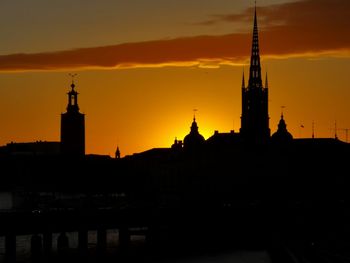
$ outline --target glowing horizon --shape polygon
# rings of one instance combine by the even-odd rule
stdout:
[[[219,14],[208,8],[207,12],[194,16],[195,21],[178,25],[171,37],[163,33],[168,31],[159,24],[158,32],[154,32],[147,38],[140,33],[138,40],[124,32],[123,38],[105,43],[106,36],[101,36],[100,41],[86,46],[84,31],[80,35],[82,40],[63,48],[46,46],[42,51],[28,48],[22,50],[0,51],[0,105],[1,115],[0,146],[10,142],[43,141],[59,141],[60,113],[66,110],[66,93],[70,84],[69,72],[78,72],[76,81],[81,112],[86,113],[86,153],[113,155],[118,144],[123,156],[157,147],[170,147],[176,136],[180,141],[188,134],[193,115],[192,108],[198,108],[197,120],[200,132],[207,140],[216,130],[220,132],[239,131],[241,110],[241,81],[243,68],[247,79],[251,45],[252,9],[245,3],[233,4],[228,10],[223,1],[217,1]],[[311,137],[311,122],[315,123],[316,137],[334,137],[334,121],[338,122],[338,137],[345,141],[345,131],[350,125],[349,91],[347,76],[350,69],[350,37],[348,33],[350,2],[343,0],[312,0],[292,1],[266,0],[264,6],[258,7],[259,30],[263,77],[268,71],[270,95],[269,109],[271,133],[276,131],[281,105],[287,106],[285,113],[287,128],[295,137]],[[125,27],[135,25],[125,19]],[[35,33],[38,28],[34,26],[30,30]],[[98,21],[94,28],[101,29]],[[213,4],[205,1],[204,6]],[[178,17],[184,15],[179,11]]]

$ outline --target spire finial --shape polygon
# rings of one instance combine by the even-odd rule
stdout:
[[[193,109],[193,121],[196,121],[196,112],[199,110],[197,109]]]
[[[254,15],[254,21],[256,25],[257,23],[257,5],[256,0],[255,0]]]
[[[315,133],[314,120],[312,122],[312,139],[316,138],[315,137]]]
[[[281,106],[281,119],[285,118],[284,117],[284,109],[287,107],[285,106]]]
[[[71,85],[71,86],[73,90],[75,86],[74,79],[76,75],[77,77],[77,74],[76,73],[72,74],[74,73],[69,73],[69,77],[70,76],[72,80]]]
[[[255,3],[254,18],[253,35],[252,44],[251,55],[250,68],[249,83],[249,87],[251,87],[262,88],[261,67],[260,59],[259,42],[259,36],[257,18],[257,14],[256,5]]]

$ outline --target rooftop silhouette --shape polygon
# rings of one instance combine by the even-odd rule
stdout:
[[[78,93],[73,79],[70,87],[66,112],[61,114],[61,142],[12,143],[0,148],[0,166],[3,173],[1,188],[9,197],[4,214],[0,213],[6,224],[0,226],[0,235],[5,235],[6,255],[14,257],[16,245],[16,235],[32,234],[32,254],[40,258],[43,246],[50,252],[52,245],[53,233],[59,233],[57,238],[58,254],[62,255],[69,250],[69,241],[66,232],[73,231],[78,232],[79,248],[86,257],[88,246],[87,230],[97,230],[96,258],[106,249],[108,227],[118,229],[120,254],[126,251],[132,234],[145,235],[145,243],[161,253],[177,254],[181,251],[216,251],[223,248],[265,249],[276,262],[291,262],[297,258],[317,259],[319,249],[327,248],[327,255],[338,256],[350,245],[339,237],[348,226],[349,205],[348,188],[350,183],[347,160],[350,155],[350,145],[335,138],[317,138],[295,139],[287,129],[287,123],[283,111],[276,132],[270,137],[268,102],[269,85],[267,75],[263,86],[261,70],[257,11],[255,7],[249,78],[247,87],[243,73],[242,82],[242,110],[240,131],[223,133],[216,131],[207,141],[200,133],[200,123],[194,114],[189,134],[182,140],[176,139],[170,148],[154,148],[122,158],[120,148],[116,147],[115,157],[85,154],[85,115],[80,112],[78,104]],[[288,253],[290,261],[283,261]],[[292,257],[289,253],[294,253],[299,257]],[[350,231],[346,229],[346,236],[350,235]],[[280,255],[286,249],[290,252]]]

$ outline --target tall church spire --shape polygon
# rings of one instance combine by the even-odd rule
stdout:
[[[255,7],[254,20],[253,35],[252,44],[251,57],[250,66],[249,87],[252,87],[250,88],[256,87],[260,88],[262,87],[261,68],[260,59],[259,42],[258,27],[257,18],[256,5]]]
[[[253,34],[251,56],[249,78],[248,85],[245,89],[242,84],[242,106],[241,127],[240,132],[242,136],[247,142],[258,143],[264,143],[268,141],[270,137],[268,109],[268,83],[266,77],[266,84],[264,89],[262,82],[261,67],[260,58],[259,43],[258,28],[256,7],[255,6],[254,19]]]

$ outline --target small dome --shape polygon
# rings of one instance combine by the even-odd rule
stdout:
[[[198,132],[198,126],[194,117],[191,127],[191,130],[189,134],[185,136],[184,141],[184,148],[187,149],[194,149],[200,147],[205,141],[204,137]]]
[[[278,143],[288,142],[292,140],[293,140],[293,136],[289,133],[286,127],[288,127],[287,126],[284,119],[283,115],[281,115],[281,119],[278,125],[278,128],[277,132],[274,133],[271,138],[273,142],[280,142]]]

